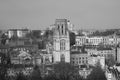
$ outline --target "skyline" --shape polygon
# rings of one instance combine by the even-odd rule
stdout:
[[[19,28],[28,27],[26,28],[35,29],[44,29],[51,25],[55,23],[55,19],[65,18],[69,20],[74,26],[75,24],[75,28],[84,29],[104,29],[115,28],[119,28],[120,24],[120,9],[119,11],[120,5],[120,1],[118,0],[78,0],[74,1],[66,0],[48,0],[50,1],[44,0],[45,1],[39,0],[34,1],[32,0],[21,0],[17,1],[13,0],[0,0],[0,29]]]

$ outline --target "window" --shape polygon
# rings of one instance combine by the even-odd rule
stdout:
[[[72,63],[74,64],[74,60]]]
[[[76,61],[76,64],[78,64],[78,61]]]
[[[63,53],[61,56],[61,62],[65,62],[65,57]]]
[[[84,64],[84,61],[81,62]]]
[[[62,36],[63,34],[63,23],[62,25]]]
[[[65,50],[65,40],[61,40],[60,43],[60,50]]]
[[[75,59],[78,60],[78,58]]]
[[[86,62],[87,63],[88,63],[87,59]]]
[[[81,64],[81,61],[79,61],[79,64]]]

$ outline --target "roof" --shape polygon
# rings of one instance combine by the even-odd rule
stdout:
[[[69,53],[74,54],[87,54],[87,51],[72,51]]]
[[[114,50],[110,47],[101,47],[97,48],[98,52],[100,50]]]
[[[10,48],[15,48],[24,47],[22,48],[27,47],[35,47],[32,45],[16,45],[18,46],[13,46]]]
[[[59,22],[67,22],[69,20],[65,19],[57,19],[54,21]]]
[[[79,50],[84,47],[82,46],[72,46],[71,49],[77,49]]]
[[[94,46],[88,45],[90,46],[85,46],[85,49],[96,49],[98,47]]]
[[[19,30],[24,31],[28,31],[28,29],[10,29],[7,31],[15,31]]]
[[[20,54],[17,56],[31,56],[31,55],[24,51],[20,51]]]
[[[9,45],[0,45],[0,49],[6,49],[10,48]]]

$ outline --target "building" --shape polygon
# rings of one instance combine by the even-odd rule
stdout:
[[[88,60],[88,64],[93,66],[97,66],[95,65],[99,62],[101,66],[102,69],[106,68],[105,67],[105,57],[103,57],[96,55],[92,55],[90,56],[89,56]]]
[[[104,45],[108,45],[109,43],[109,37],[107,36],[103,36],[103,43]]]
[[[9,45],[0,45],[0,52],[3,53],[8,53],[8,52],[10,49]]]
[[[120,63],[120,46],[118,46],[117,49],[116,59],[117,63]]]
[[[82,46],[86,44],[86,36],[76,36],[75,42],[77,43],[74,43],[78,46]]]
[[[46,50],[48,54],[52,54],[53,50],[53,47],[51,43],[49,41],[46,45]]]
[[[115,46],[120,43],[120,36],[115,34],[107,36],[102,36],[103,38],[103,43],[104,45],[108,45]]]
[[[109,35],[109,43],[107,44],[113,45],[117,44],[117,37],[115,35],[111,35],[110,37]]]
[[[75,66],[79,66],[80,69],[81,65],[87,65],[88,63],[88,55],[86,51],[71,51],[70,60],[71,58],[71,64]]]
[[[107,48],[101,47],[99,48],[97,48],[97,54],[102,57],[105,57],[105,59],[109,59],[113,58],[115,60],[116,55],[115,52],[116,54],[115,49],[109,48],[105,47]]]
[[[26,36],[26,34],[30,31],[27,29],[9,29],[8,32],[8,37],[11,38],[14,36],[15,37],[21,38]]]
[[[68,20],[66,19],[56,19],[55,24],[54,34],[53,37],[53,49],[54,47],[53,54],[55,64],[57,62],[59,62],[64,61],[69,63],[70,61],[70,41],[69,36],[68,23],[67,25]]]
[[[42,52],[41,57],[42,55],[42,64],[44,64],[48,65],[53,63],[53,55],[46,52]]]
[[[115,52],[116,54],[115,49],[113,49],[109,47],[98,47],[98,48],[86,50],[88,51],[88,55],[97,55],[103,57],[105,57],[105,59],[111,59],[111,57],[115,60],[116,55]]]
[[[101,43],[103,43],[103,38],[101,37],[89,37],[85,38],[87,39],[87,44],[90,45],[96,46],[100,44]]]
[[[33,58],[31,54],[25,51],[12,51],[10,54],[11,65],[12,64],[24,64],[22,65],[27,64],[33,64]]]
[[[10,46],[11,50],[16,51],[24,51],[29,52],[36,51],[38,48],[36,46],[32,45],[18,45],[16,46],[12,46],[11,47]]]
[[[41,54],[43,53],[39,52],[37,52],[33,55],[34,57],[34,64],[39,66],[40,65],[42,64],[42,55]]]

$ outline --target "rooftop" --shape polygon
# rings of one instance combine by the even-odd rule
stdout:
[[[97,49],[98,51],[101,50],[114,50],[110,47],[98,47]]]
[[[15,31],[19,30],[24,31],[28,31],[28,29],[10,29],[7,31]]]
[[[87,51],[72,51],[69,53],[74,54],[87,54]]]
[[[8,45],[0,45],[0,49],[4,49],[9,48],[11,47]]]

